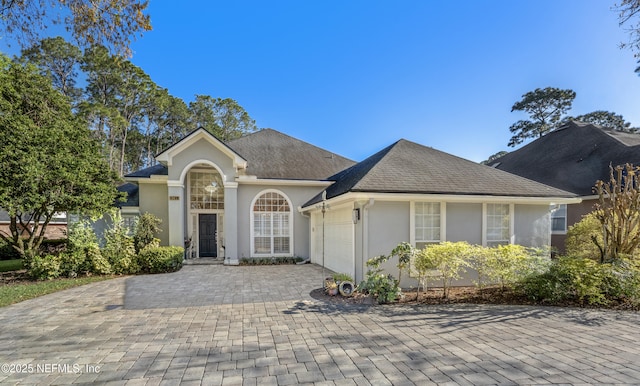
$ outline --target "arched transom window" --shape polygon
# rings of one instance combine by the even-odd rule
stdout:
[[[289,202],[285,196],[275,191],[269,191],[260,195],[254,202],[252,209],[252,251],[254,255],[263,256],[284,256],[291,255],[291,235],[292,231],[291,210]]]
[[[224,188],[221,176],[217,171],[190,171],[190,206],[192,210],[215,209],[224,209]]]

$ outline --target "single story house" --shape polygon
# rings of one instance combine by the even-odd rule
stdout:
[[[209,257],[223,259],[226,264],[238,264],[240,259],[285,256],[300,256],[338,272],[348,273],[360,282],[366,271],[365,261],[379,254],[387,254],[400,242],[407,241],[417,246],[447,240],[486,245],[514,243],[535,247],[550,245],[551,205],[575,203],[580,200],[574,194],[405,140],[400,140],[359,163],[268,128],[225,143],[200,128],[156,156],[158,165],[126,175],[129,201],[122,206],[123,217],[130,219],[144,212],[150,212],[162,219],[161,242],[166,245],[190,245],[189,257]]]
[[[629,163],[640,166],[640,134],[619,131],[595,125],[578,122],[569,122],[563,126],[492,162],[490,166],[575,194],[581,198],[582,202],[568,205],[562,204],[555,207],[552,213],[552,246],[561,252],[565,250],[565,240],[568,227],[581,220],[582,216],[591,212],[598,198],[593,189],[597,180],[608,181],[610,176],[610,167]]]

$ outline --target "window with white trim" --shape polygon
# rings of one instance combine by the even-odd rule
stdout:
[[[567,230],[567,204],[560,204],[558,205],[552,205],[551,212],[551,227],[552,233],[559,234],[565,234]]]
[[[291,254],[291,237],[292,229],[290,204],[287,199],[279,193],[274,191],[268,191],[256,199],[252,208],[252,226],[253,254],[263,256],[282,256]]]
[[[487,246],[492,247],[498,245],[510,244],[510,223],[511,219],[510,206],[509,204],[486,204],[486,229],[485,231]]]
[[[441,241],[441,204],[437,202],[416,202],[415,205],[414,223],[415,235],[415,247],[419,249],[423,248],[428,244],[437,243]]]
[[[190,207],[192,210],[207,209],[224,209],[224,186],[220,174],[216,171],[190,171]]]

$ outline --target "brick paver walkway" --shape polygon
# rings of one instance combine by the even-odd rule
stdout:
[[[322,270],[315,265],[254,267],[190,266],[174,274],[121,278],[56,293],[0,309],[0,384],[38,384],[105,383],[134,385],[177,384],[218,384],[275,385],[298,384],[355,385],[450,384],[473,385],[506,384],[640,384],[640,317],[637,313],[553,308],[499,306],[334,306],[311,299],[308,292],[321,284]]]

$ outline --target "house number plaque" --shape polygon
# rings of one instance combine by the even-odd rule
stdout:
[[[176,201],[180,199],[180,197],[178,196],[169,196],[169,200],[174,201]]]

